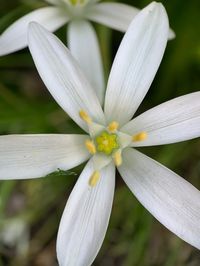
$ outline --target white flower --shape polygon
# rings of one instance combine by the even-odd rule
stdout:
[[[78,61],[86,76],[95,90],[98,97],[101,103],[103,102],[105,85],[101,58],[97,36],[89,20],[100,23],[117,30],[126,31],[131,21],[139,11],[138,9],[128,5],[119,3],[98,3],[98,0],[43,0],[52,5],[50,6],[41,8],[31,12],[18,20],[0,35],[0,56],[11,53],[26,47],[27,45],[27,33],[28,25],[32,20],[39,23],[50,31],[53,32],[65,24],[68,23],[67,33],[68,45],[72,53]],[[175,35],[172,30],[170,30],[169,39],[173,39]]]
[[[63,214],[58,234],[57,245],[57,253],[60,266],[75,265],[81,265],[86,266],[91,264],[99,251],[105,235],[111,211],[115,184],[115,165],[130,189],[144,206],[162,223],[170,230],[195,247],[200,248],[200,192],[186,181],[171,171],[133,148],[139,146],[147,146],[171,143],[198,137],[200,133],[200,92],[193,93],[172,100],[150,110],[130,121],[147,92],[153,80],[163,56],[167,41],[169,28],[167,15],[162,4],[154,2],[141,11],[132,22],[121,44],[112,67],[108,82],[103,111],[97,96],[67,48],[52,34],[36,23],[31,23],[29,31],[29,47],[40,75],[48,89],[58,103],[71,117],[76,123],[88,133],[87,135],[34,135],[0,136],[0,179],[7,179],[15,178],[19,179],[43,176],[58,169],[67,170],[85,161],[90,158],[78,180],[69,198]]]

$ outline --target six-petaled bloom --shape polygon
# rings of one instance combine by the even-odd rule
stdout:
[[[1,179],[15,178],[19,179],[43,176],[57,169],[67,170],[85,161],[90,158],[79,178],[70,196],[62,217],[57,240],[57,254],[60,265],[90,265],[95,258],[104,239],[111,211],[115,184],[115,165],[128,186],[142,204],[162,223],[169,229],[183,239],[194,246],[200,249],[200,192],[185,180],[158,163],[136,150],[135,147],[157,145],[177,142],[198,137],[200,133],[200,93],[198,92],[183,96],[162,104],[146,112],[131,120],[134,114],[147,92],[153,80],[161,61],[167,43],[169,27],[167,15],[162,4],[152,3],[140,12],[132,22],[120,46],[114,61],[109,78],[104,103],[104,112],[96,94],[67,48],[52,34],[36,23],[31,23],[29,31],[29,47],[39,73],[49,91],[60,105],[82,129],[86,131],[88,135],[34,135],[0,136],[0,175]]]

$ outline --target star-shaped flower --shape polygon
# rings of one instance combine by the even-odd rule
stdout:
[[[29,33],[29,46],[38,71],[46,86],[57,102],[80,127],[86,131],[88,135],[34,135],[0,136],[0,179],[19,179],[43,176],[58,169],[67,170],[85,161],[90,158],[79,178],[69,198],[62,217],[58,234],[57,245],[57,253],[60,266],[75,265],[91,265],[101,247],[107,228],[112,206],[115,183],[115,165],[128,186],[142,204],[162,223],[170,230],[195,247],[200,248],[200,192],[185,180],[166,168],[135,149],[137,147],[165,144],[195,138],[200,135],[200,92],[185,95],[160,105],[146,112],[131,120],[134,114],[147,92],[153,80],[161,61],[166,46],[169,28],[167,15],[163,5],[154,2],[141,11],[134,19],[125,35],[118,51],[112,67],[108,82],[104,105],[104,112],[94,91],[67,48],[52,34],[36,23],[31,23]]]

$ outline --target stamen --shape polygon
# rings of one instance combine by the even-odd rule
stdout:
[[[132,136],[132,141],[144,141],[147,137],[148,136],[146,132],[144,131],[142,132],[141,132],[137,134]]]
[[[115,121],[114,121],[112,122],[108,125],[108,131],[112,133],[116,131],[118,129],[119,125],[120,124]]]
[[[113,155],[114,162],[117,167],[121,165],[122,163],[122,161],[121,150],[117,150],[119,151],[116,151]]]
[[[100,172],[98,171],[94,171],[94,172],[91,176],[89,180],[89,184],[92,188],[93,187],[96,185],[100,178]]]
[[[79,115],[83,121],[84,120],[87,124],[91,124],[92,122],[92,121],[91,117],[87,114],[88,113],[83,110],[80,110],[79,113]]]
[[[94,141],[88,140],[86,140],[85,143],[85,145],[87,149],[91,154],[95,154],[96,152],[96,148],[93,142]]]

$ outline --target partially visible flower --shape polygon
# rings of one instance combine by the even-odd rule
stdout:
[[[86,76],[95,90],[98,97],[101,103],[103,102],[105,85],[104,84],[104,78],[101,58],[97,36],[89,20],[100,23],[117,30],[126,31],[131,21],[139,11],[138,9],[131,6],[119,3],[98,3],[98,0],[43,0],[46,2],[52,5],[52,6],[40,8],[24,16],[11,25],[8,29],[4,31],[0,37],[0,55],[5,55],[16,51],[26,47],[27,45],[27,31],[28,25],[32,20],[39,23],[50,31],[53,32],[68,22],[67,34],[68,46],[72,53],[78,61]],[[170,31],[170,38],[174,37],[173,31]]]
[[[125,35],[118,51],[112,67],[108,82],[103,111],[97,96],[69,51],[55,36],[36,23],[31,23],[29,34],[29,47],[40,75],[48,89],[58,103],[82,129],[86,131],[88,135],[34,135],[0,136],[0,179],[19,179],[43,176],[58,169],[67,170],[89,159],[70,196],[63,214],[59,230],[57,242],[57,253],[60,266],[75,265],[91,265],[101,247],[106,231],[111,211],[115,184],[115,165],[130,189],[147,209],[162,223],[169,229],[183,239],[194,246],[200,249],[200,192],[186,181],[171,171],[138,151],[133,147],[166,144],[194,138],[200,136],[200,91],[177,98],[152,109],[131,120],[138,107],[145,96],[154,78],[163,56],[167,41],[169,28],[167,14],[162,4],[152,3],[136,16]]]
[[[5,245],[7,247],[16,249],[16,255],[19,256],[23,256],[28,253],[29,243],[29,229],[27,224],[26,221],[20,218],[15,218],[11,220],[5,220],[5,222],[4,223],[1,219],[0,228],[0,248]]]

